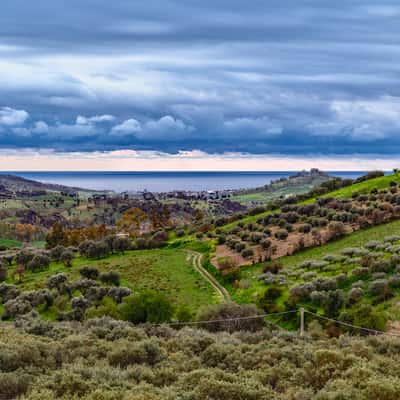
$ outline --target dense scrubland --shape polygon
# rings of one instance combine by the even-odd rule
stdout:
[[[3,321],[0,326],[0,398],[158,399],[399,399],[400,393],[398,363],[400,307],[400,174],[386,176],[374,171],[356,182],[331,178],[309,192],[275,200],[267,205],[232,215],[210,217],[194,212],[192,222],[177,224],[169,212],[171,205],[152,203],[140,208],[136,200],[122,199],[107,205],[84,199],[84,208],[115,210],[112,218],[100,224],[95,223],[98,215],[88,223],[85,218],[56,219],[49,228],[39,222],[40,231],[33,234],[21,221],[3,220],[2,232],[19,232],[19,240],[3,237],[0,255],[0,313]],[[222,303],[214,282],[228,290],[235,303]],[[306,308],[305,336],[298,336],[300,308]],[[369,328],[382,332],[373,336],[357,327]],[[79,198],[73,197],[69,204],[75,209]],[[221,248],[226,249],[223,258],[217,255]],[[45,206],[53,217],[52,204]],[[56,196],[57,208],[63,202]],[[288,311],[292,313],[263,316]],[[210,278],[198,268],[208,271]]]
[[[372,336],[368,337],[351,337],[346,335],[329,340],[317,324],[310,328],[310,336],[302,338],[283,332],[274,331],[266,327],[251,331],[213,332],[186,327],[178,330],[165,326],[154,327],[150,326],[138,327],[108,319],[93,320],[81,325],[43,323],[29,316],[18,321],[18,330],[4,326],[0,331],[1,352],[0,357],[0,392],[3,398],[46,399],[98,399],[163,400],[167,399],[232,400],[252,399],[256,400],[285,399],[289,400],[334,399],[365,400],[370,399],[397,400],[400,394],[399,339]]]

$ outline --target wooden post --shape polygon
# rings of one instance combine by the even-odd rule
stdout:
[[[300,337],[303,337],[304,335],[304,308],[302,308],[304,307],[300,308]]]

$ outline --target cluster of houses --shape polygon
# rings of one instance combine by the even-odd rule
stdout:
[[[220,200],[227,199],[231,197],[234,191],[228,190],[224,190],[216,191],[210,190],[208,191],[201,191],[197,192],[193,191],[175,191],[161,194],[166,198],[180,199],[187,200]]]

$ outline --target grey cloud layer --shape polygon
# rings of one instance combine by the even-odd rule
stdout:
[[[251,2],[229,0],[195,1],[149,0],[145,2],[88,0],[26,2],[22,0],[4,0],[0,16],[0,147],[38,147],[72,151],[76,150],[147,149],[170,152],[197,149],[209,152],[244,151],[252,153],[278,152],[292,154],[311,153],[395,153],[399,151],[400,105],[400,32],[398,28],[400,6],[397,1],[351,1],[327,2],[304,0],[293,2],[255,0]]]

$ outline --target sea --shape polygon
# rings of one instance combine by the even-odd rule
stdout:
[[[107,172],[100,171],[86,172],[58,172],[42,171],[38,172],[28,171],[0,172],[2,174],[10,174],[41,182],[58,184],[88,189],[114,191],[118,193],[125,192],[137,192],[148,191],[153,192],[186,191],[198,191],[240,189],[259,187],[267,184],[274,180],[295,174],[295,171],[255,171],[251,172],[235,171],[223,172],[219,171],[195,172],[190,171],[168,172],[117,172],[113,171]],[[363,175],[366,171],[335,171],[326,173],[343,178],[356,178]]]

